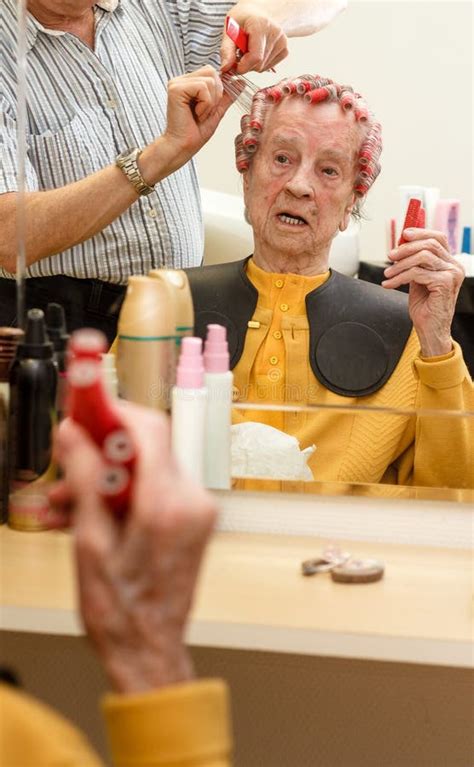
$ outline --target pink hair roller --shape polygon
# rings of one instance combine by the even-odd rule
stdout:
[[[349,110],[353,108],[355,103],[355,99],[353,94],[351,93],[344,93],[344,95],[342,95],[340,100],[341,106],[344,110]]]
[[[275,104],[279,103],[283,97],[284,93],[283,94],[283,89],[274,87],[268,90],[267,94],[270,99],[272,99]]]
[[[363,196],[367,193],[369,187],[367,183],[360,183],[355,186],[354,190],[358,195]]]
[[[306,80],[302,81],[297,84],[296,91],[299,95],[303,95],[310,91],[313,87],[310,81]]]
[[[356,104],[355,111],[355,117],[357,121],[367,121],[369,116],[369,113],[367,108],[363,106],[357,106]]]
[[[330,93],[326,87],[317,88],[307,93],[304,97],[307,102],[313,104],[319,103],[328,99],[330,95]]]
[[[361,151],[359,155],[359,163],[364,166],[366,165],[371,161],[373,153],[368,149],[367,148],[362,150]]]

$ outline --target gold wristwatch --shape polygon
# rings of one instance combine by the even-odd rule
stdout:
[[[132,184],[139,195],[149,195],[154,191],[154,187],[149,186],[144,180],[138,167],[137,161],[143,150],[138,148],[134,148],[126,150],[116,157],[116,164],[124,173]]]

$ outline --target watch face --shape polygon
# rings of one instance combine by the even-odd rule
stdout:
[[[135,148],[128,148],[121,153],[119,154],[118,159],[122,159],[122,160],[126,159],[130,156],[135,152],[138,150]]]

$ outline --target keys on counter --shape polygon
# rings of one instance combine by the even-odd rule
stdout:
[[[381,580],[384,574],[384,565],[381,561],[374,559],[362,559],[354,557],[348,552],[344,552],[333,545],[325,549],[320,556],[313,559],[305,560],[301,566],[303,576],[310,576],[322,573],[330,573],[333,581],[340,583],[369,583]]]

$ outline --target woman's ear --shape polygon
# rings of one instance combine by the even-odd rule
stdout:
[[[346,230],[348,227],[350,222],[350,218],[356,202],[356,198],[355,194],[352,194],[350,203],[346,207],[344,211],[343,217],[340,223],[339,228],[341,232]]]

